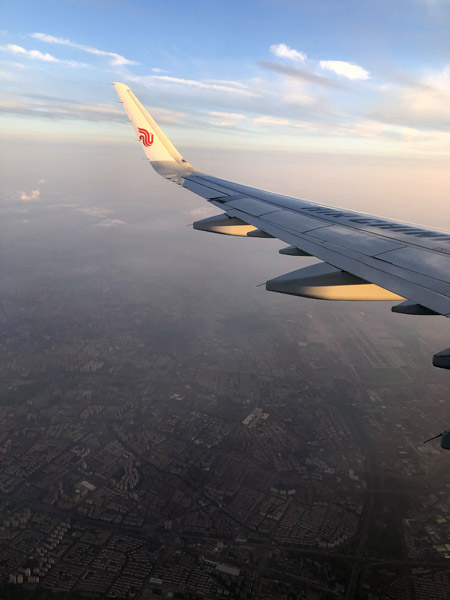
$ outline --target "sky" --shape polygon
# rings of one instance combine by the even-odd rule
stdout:
[[[0,75],[2,79],[0,106],[2,192],[23,205],[41,202],[52,181],[59,181],[59,193],[64,193],[58,156],[70,147],[77,156],[92,156],[87,147],[97,147],[97,160],[78,164],[85,178],[109,156],[104,182],[120,169],[122,155],[143,158],[111,82],[119,80],[129,85],[187,159],[198,169],[243,183],[320,202],[450,230],[448,155],[450,150],[450,0],[347,0],[341,1],[257,0],[219,2],[174,0],[169,3],[139,0],[77,1],[3,0],[0,9]],[[142,187],[154,181],[144,175]],[[118,153],[108,153],[114,145],[121,149]]]
[[[346,0],[342,1],[262,0],[215,2],[204,0],[160,2],[146,0],[78,1],[3,0],[1,9],[0,70],[3,82],[1,98],[2,129],[13,138],[42,136],[56,139],[116,140],[126,138],[125,120],[110,83],[116,80],[127,83],[180,142],[191,145],[287,150],[446,158],[450,149],[450,0]]]

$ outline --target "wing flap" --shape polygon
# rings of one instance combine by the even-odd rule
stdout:
[[[441,255],[435,252],[421,249],[406,247],[396,250],[387,252],[378,256],[378,258],[392,264],[409,270],[416,273],[431,277],[443,282],[448,282],[450,274],[450,256]]]
[[[237,199],[228,201],[226,205],[227,211],[229,207],[238,209],[255,216],[261,216],[266,214],[275,212],[281,210],[279,207],[276,207],[265,202],[260,201],[253,198],[243,197]]]
[[[294,232],[280,225],[269,222],[265,218],[252,216],[237,210],[233,210],[233,215],[297,248],[314,256],[333,266],[391,291],[401,297],[408,298],[445,316],[450,315],[450,286],[434,279],[415,273],[347,248],[337,246],[326,242],[322,242],[308,233]]]
[[[327,223],[322,220],[303,215],[303,214],[287,210],[280,210],[267,217],[268,222],[272,223],[297,232],[302,233],[327,226]]]

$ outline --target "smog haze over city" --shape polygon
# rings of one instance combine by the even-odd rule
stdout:
[[[350,1],[256,0],[237,2],[115,0],[111,2],[4,0],[0,9],[1,128],[0,252],[0,598],[37,599],[130,598],[252,598],[260,600],[447,600],[450,587],[450,457],[437,442],[421,443],[450,426],[450,373],[430,366],[432,355],[450,345],[450,327],[445,318],[392,315],[392,303],[326,302],[266,292],[262,282],[318,261],[313,258],[282,256],[280,240],[229,237],[194,231],[191,223],[219,212],[203,199],[159,177],[148,164],[111,82],[127,83],[190,163],[207,174],[326,204],[449,230],[450,5],[447,0]]]

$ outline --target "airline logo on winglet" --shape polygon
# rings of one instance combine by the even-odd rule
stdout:
[[[142,128],[138,128],[139,133],[141,134],[139,137],[145,147],[149,147],[153,144],[154,138],[153,133],[150,134],[147,130]]]

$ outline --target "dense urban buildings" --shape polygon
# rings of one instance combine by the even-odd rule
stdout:
[[[145,600],[155,597],[292,599],[346,598],[445,599],[449,591],[450,551],[449,457],[437,444],[422,445],[422,440],[447,425],[450,381],[427,365],[431,350],[418,329],[410,330],[411,320],[380,319],[381,309],[341,304],[275,305],[264,314],[237,311],[230,317],[227,301],[214,294],[214,312],[198,309],[162,286],[156,299],[133,271],[120,270],[107,282],[89,276],[67,278],[63,287],[49,278],[35,283],[33,290],[4,290],[1,295],[0,516],[1,598],[133,598]]]

